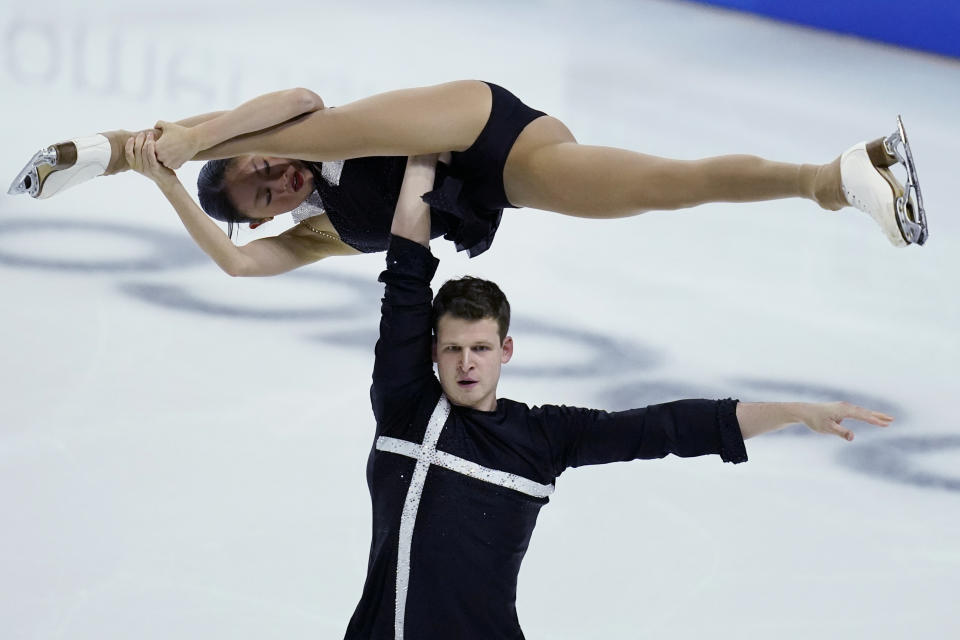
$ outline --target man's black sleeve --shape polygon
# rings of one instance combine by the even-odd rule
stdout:
[[[736,400],[683,400],[625,411],[615,412],[559,406],[546,406],[534,409],[549,447],[555,474],[559,475],[565,468],[629,460],[662,458],[671,453],[684,458],[718,453],[725,462],[739,463],[748,460],[736,413]]]
[[[387,408],[399,399],[413,397],[433,376],[432,353],[432,294],[430,283],[439,263],[425,246],[398,236],[391,236],[386,258],[387,266],[378,279],[386,286],[381,308],[380,334],[376,345],[371,398],[375,416],[380,423]]]

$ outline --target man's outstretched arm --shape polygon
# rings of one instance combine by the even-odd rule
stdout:
[[[566,407],[546,406],[535,411],[542,414],[555,472],[558,476],[565,468],[630,460],[660,458],[671,454],[684,457],[718,454],[724,461],[738,463],[748,460],[743,440],[796,423],[802,423],[817,432],[837,435],[851,441],[854,435],[840,424],[846,419],[854,419],[882,427],[888,426],[893,417],[846,403],[742,403],[732,400],[681,400],[631,410],[614,412]]]
[[[853,419],[882,427],[888,426],[894,420],[891,416],[844,402],[824,403],[741,403],[737,405],[736,414],[744,439],[780,429],[791,424],[802,423],[816,432],[836,435],[850,441],[854,440],[854,434],[840,424],[846,419]]]

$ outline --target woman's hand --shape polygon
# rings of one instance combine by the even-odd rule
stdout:
[[[156,158],[166,167],[173,170],[179,169],[185,162],[194,158],[202,149],[202,145],[195,129],[159,120],[154,127],[163,133],[156,142]]]
[[[159,162],[157,155],[157,142],[152,132],[148,133],[142,132],[127,140],[125,147],[125,155],[130,168],[152,180],[161,187],[178,182],[176,174]]]
[[[820,433],[836,435],[848,441],[852,441],[854,437],[853,433],[841,425],[844,419],[853,419],[882,427],[889,426],[894,417],[844,402],[801,404],[797,415],[803,423],[812,430]]]

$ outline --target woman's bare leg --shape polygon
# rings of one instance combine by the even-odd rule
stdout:
[[[448,151],[444,143],[462,144],[474,127],[470,117],[483,117],[472,138],[462,148],[469,146],[482,128],[490,109],[490,94],[486,86],[486,113],[482,115],[483,103],[470,105],[456,99],[464,93],[460,91],[446,91],[446,86],[396,91],[371,97],[331,110],[317,111],[265,130],[237,137],[198,154],[194,160],[205,160],[249,154],[259,154],[318,161],[377,155],[414,155],[422,152],[402,149],[435,148],[439,151]],[[124,129],[100,133],[109,140],[111,148],[110,164],[103,175],[112,175],[129,169],[123,149],[127,139],[138,134]],[[157,129],[146,129],[152,131],[158,139],[162,132]],[[468,117],[464,118],[457,110],[465,110]],[[436,118],[435,127],[430,126],[430,118]],[[467,87],[467,97],[475,87]]]
[[[489,87],[481,81],[465,80],[426,87],[391,91],[366,98],[338,107],[319,110],[265,130],[237,137],[197,154],[196,160],[232,157],[247,154],[260,154],[316,161],[338,160],[364,156],[415,155],[465,149],[476,139],[489,117],[492,99]],[[111,145],[111,160],[105,176],[127,169],[123,148],[128,138],[137,132],[118,130],[104,133]]]
[[[769,161],[755,156],[733,155],[687,161],[662,158],[614,148],[578,145],[564,125],[554,118],[540,118],[526,127],[512,150],[504,170],[505,187],[509,201],[518,206],[526,206],[584,217],[608,218],[629,216],[651,210],[674,210],[711,202],[746,202],[795,197],[810,198],[828,210],[848,206],[841,190],[839,159],[827,165],[800,165]]]
[[[323,109],[258,132],[237,137],[197,155],[194,159],[203,160],[255,153],[318,161],[381,155],[415,155],[465,149],[472,144],[484,127],[491,109],[492,97],[489,87],[481,81],[467,80],[426,87],[388,92],[357,101],[335,109]],[[9,193],[25,193],[44,198],[98,175],[112,175],[128,169],[124,146],[133,133],[122,129],[56,144],[53,154],[44,149],[34,155],[11,185]],[[219,112],[192,117],[180,123],[186,126],[218,116]],[[77,142],[82,144],[83,158],[78,158]],[[152,130],[160,138],[160,131]]]
[[[318,161],[336,160],[368,156],[414,155],[463,150],[471,145],[482,130],[490,114],[492,96],[488,86],[481,81],[467,80],[426,87],[393,91],[362,99],[339,107],[320,110],[264,131],[237,137],[201,153],[196,159],[222,158],[251,153]]]
[[[840,189],[839,165],[794,165],[772,162],[750,156],[727,156],[691,161],[672,160],[611,148],[579,145],[560,120],[543,116],[530,124],[517,140],[505,166],[504,179],[508,198],[515,204],[586,217],[621,217],[655,209],[677,209],[715,201],[741,202],[789,197],[807,197],[832,210],[847,205]],[[199,160],[255,153],[318,161],[381,155],[411,155],[464,150],[474,142],[489,117],[492,99],[488,85],[479,81],[469,80],[383,93],[335,108],[323,109],[269,129],[232,139],[197,155]],[[132,132],[120,130],[102,134],[110,141],[111,157],[105,172],[106,176],[127,169],[123,147]]]

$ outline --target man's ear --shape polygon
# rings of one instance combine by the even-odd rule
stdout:
[[[502,346],[501,364],[505,364],[508,363],[512,357],[514,348],[512,337],[508,336],[504,339]]]
[[[271,215],[270,217],[264,218],[256,222],[250,222],[249,226],[250,230],[255,229],[264,224],[274,219]]]

